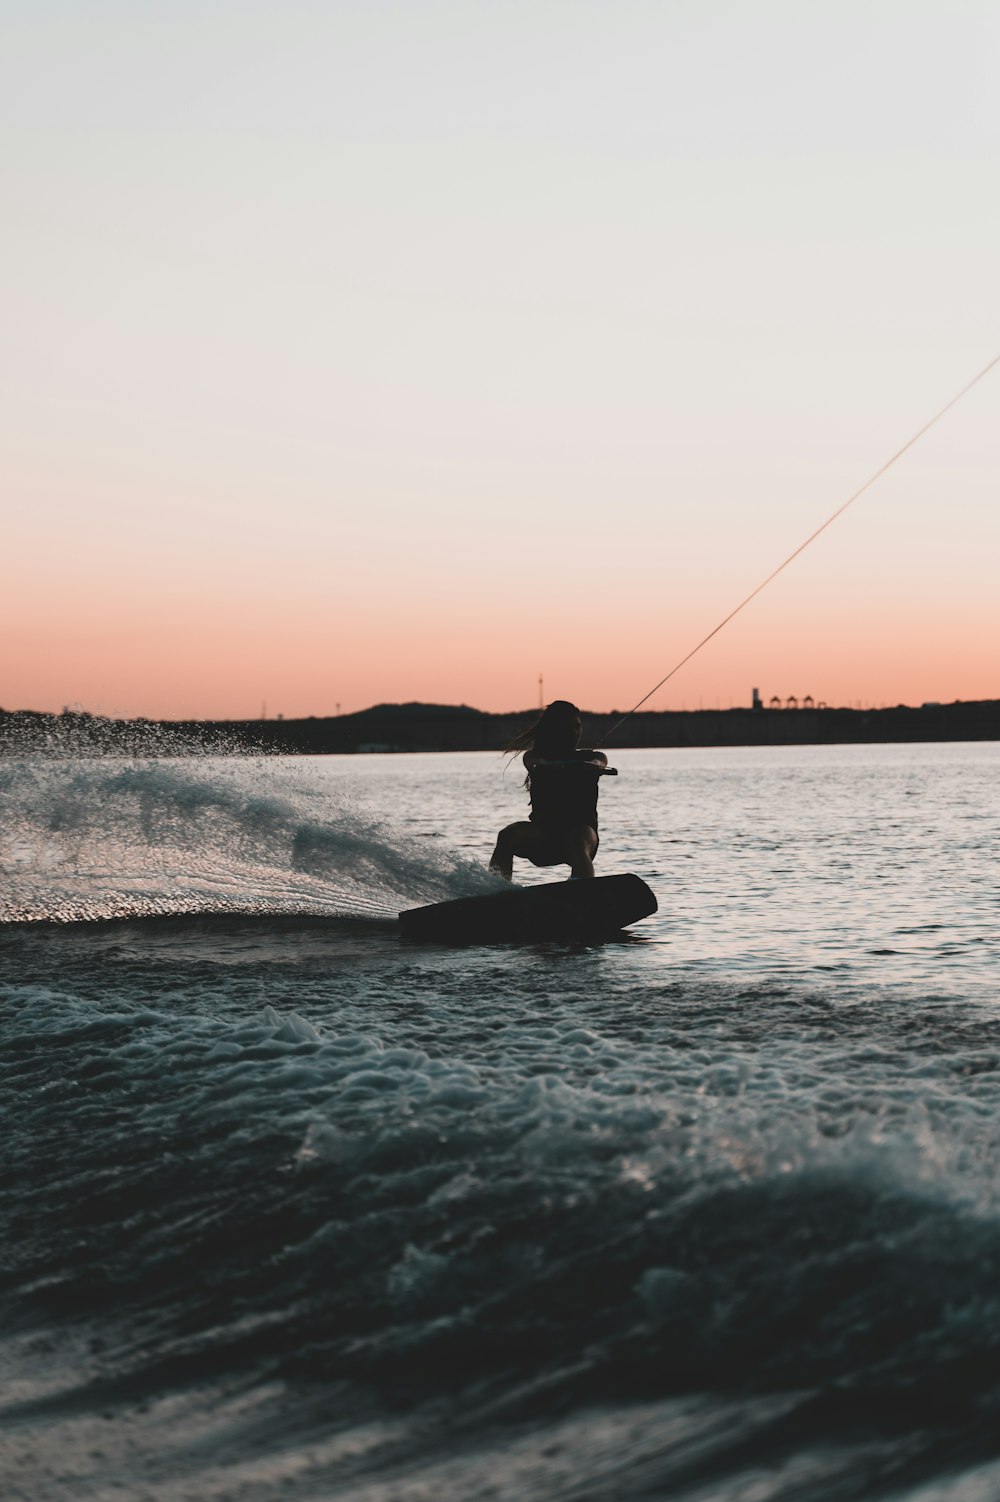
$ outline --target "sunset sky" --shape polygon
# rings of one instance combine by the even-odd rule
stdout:
[[[198,1],[0,0],[4,228],[0,243],[0,483],[4,498],[0,706],[174,717],[324,714],[409,698],[507,710],[562,696],[595,710],[629,707],[1000,349],[1000,9],[994,1],[612,0]],[[751,689],[849,704],[1000,697],[1000,367],[665,688],[652,708],[749,703]]]

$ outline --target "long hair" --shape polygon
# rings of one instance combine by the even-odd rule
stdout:
[[[576,748],[579,740],[581,716],[576,706],[566,700],[556,700],[549,704],[535,723],[517,734],[504,748],[504,753],[512,759],[528,751],[534,751],[538,756],[568,759]],[[525,779],[525,787],[530,788],[531,779],[529,771]]]

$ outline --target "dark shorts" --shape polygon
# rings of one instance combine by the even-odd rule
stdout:
[[[531,827],[538,831],[543,841],[543,848],[537,852],[539,864],[559,864],[565,861],[565,852],[567,840],[573,830],[578,829],[583,821],[572,824],[568,824],[530,819]],[[593,825],[588,825],[593,831],[596,841],[593,854],[596,855],[600,842],[599,833]]]

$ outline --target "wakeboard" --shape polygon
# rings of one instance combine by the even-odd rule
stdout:
[[[643,880],[635,874],[629,873],[589,879],[562,881],[429,905],[399,913],[399,924],[404,939],[449,944],[520,943],[547,940],[592,942],[607,938],[657,911],[657,899]]]

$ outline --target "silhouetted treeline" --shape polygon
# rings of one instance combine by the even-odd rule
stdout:
[[[53,755],[179,755],[195,753],[360,754],[374,752],[500,751],[520,730],[537,718],[537,709],[495,715],[468,707],[409,703],[379,705],[353,714],[288,720],[190,721],[115,720],[73,711],[51,716],[32,711],[0,712],[0,753],[12,755],[35,751]],[[609,748],[1000,740],[1000,699],[863,710],[845,708],[696,710],[683,712],[640,712],[631,716],[610,739]],[[584,715],[584,737],[587,744],[601,740],[620,717],[620,711]]]

